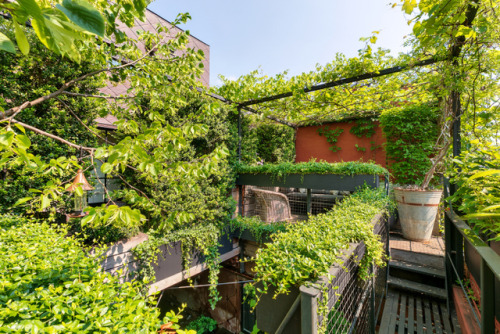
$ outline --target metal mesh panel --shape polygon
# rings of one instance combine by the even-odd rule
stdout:
[[[343,267],[328,286],[328,306],[329,312],[326,320],[319,316],[318,320],[320,326],[325,325],[326,333],[330,334],[341,333],[370,333],[374,320],[377,316],[385,293],[386,285],[386,267],[382,268],[374,268],[375,277],[364,281],[358,278],[359,268],[359,260],[363,257],[365,250],[365,246],[361,243],[354,251],[351,257],[344,262]],[[380,223],[375,227],[375,232],[382,235],[381,241],[385,243],[387,239],[387,229],[383,218]]]
[[[339,191],[322,190],[318,189],[311,189],[311,198],[312,214],[317,214],[326,212],[332,209],[334,205],[341,201],[341,199],[349,192],[344,192],[344,194],[339,194]],[[307,194],[306,189],[297,189],[297,190],[290,192],[286,194],[289,200],[292,212],[292,214],[303,215],[307,214]]]

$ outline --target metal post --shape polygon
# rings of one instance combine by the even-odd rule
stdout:
[[[241,106],[238,106],[238,162],[241,162],[241,154],[242,136],[242,115]]]
[[[316,289],[310,287],[300,286],[301,304],[301,333],[314,334],[318,334],[318,318],[317,314],[318,302],[318,298],[320,298],[320,292]]]
[[[308,214],[312,214],[312,194],[311,189],[308,188],[307,191],[307,212]]]
[[[453,132],[452,147],[453,153],[453,157],[458,157],[461,153],[461,112],[460,93],[454,90],[451,94],[452,103],[453,119],[454,117],[452,130]],[[456,192],[457,188],[455,184],[451,182],[450,187],[450,195],[452,195]],[[460,167],[455,164],[453,165],[460,170]]]
[[[485,259],[481,256],[481,277],[480,281],[481,293],[481,333],[484,334],[491,333],[495,333],[495,278],[493,273],[486,263]]]
[[[451,236],[452,232],[452,227],[453,229],[452,223],[446,212],[445,215],[445,220],[444,224],[445,230],[445,265],[446,281],[445,281],[447,293],[447,307],[450,317],[452,313],[450,308],[452,299],[453,299],[452,292],[453,276],[453,272],[451,263],[450,258],[446,255],[449,253],[451,257],[454,251],[452,247],[452,240]]]
[[[375,311],[376,304],[375,297],[376,299],[375,290],[375,281],[374,268],[373,261],[371,264],[371,271],[372,275],[371,280],[371,286],[370,307],[370,334],[375,334],[376,327],[376,323],[377,319],[376,318],[376,309]]]
[[[239,185],[238,188],[238,207],[239,215],[243,217],[244,215],[244,185]]]

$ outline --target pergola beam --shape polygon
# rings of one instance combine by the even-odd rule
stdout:
[[[374,78],[400,72],[415,67],[427,66],[443,60],[432,56],[431,58],[411,64],[407,64],[384,69],[379,71],[365,73],[363,74],[326,83],[323,83],[307,88],[302,89],[304,93],[308,93],[342,85]],[[277,100],[293,96],[293,92],[289,92],[283,93],[258,99],[245,101],[237,104],[243,107],[245,107],[266,102]]]

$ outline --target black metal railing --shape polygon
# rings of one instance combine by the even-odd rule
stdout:
[[[495,280],[500,281],[500,256],[485,242],[462,220],[458,216],[453,210],[451,203],[447,203],[445,218],[445,253],[446,283],[448,298],[448,309],[453,298],[453,283],[456,282],[460,285],[477,322],[482,334],[491,333],[495,333],[495,311],[500,305],[500,300],[496,301],[495,284]],[[477,314],[464,283],[465,275],[465,248],[476,251],[480,258],[480,270],[479,270],[481,294],[480,299],[480,314]],[[445,199],[449,194],[449,184],[445,181]]]

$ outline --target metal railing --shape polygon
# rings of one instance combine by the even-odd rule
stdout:
[[[464,221],[459,219],[457,215],[453,210],[451,203],[448,203],[445,215],[445,253],[446,285],[448,297],[448,310],[453,297],[453,283],[456,279],[464,291],[464,293],[481,330],[481,334],[495,333],[495,308],[500,306],[500,301],[495,301],[495,280],[500,280],[500,256],[469,227]],[[476,314],[475,310],[464,286],[464,282],[465,268],[464,243],[466,243],[479,254],[481,260],[480,267],[480,286],[481,290],[480,303],[481,314]],[[445,180],[445,198],[449,196],[449,185]]]
[[[333,267],[329,273],[335,278],[329,283],[325,277],[317,282],[318,287],[308,287],[302,286],[300,290],[301,306],[301,332],[315,334],[319,332],[319,328],[323,327],[328,334],[340,333],[344,334],[357,333],[375,333],[376,321],[382,309],[382,303],[386,292],[387,282],[387,266],[381,268],[372,266],[371,271],[374,276],[364,281],[358,278],[359,262],[363,257],[366,249],[363,243],[352,244],[347,254],[346,259],[342,266]],[[380,217],[374,231],[381,236],[381,240],[388,248],[389,229],[387,216]],[[325,284],[327,288],[328,300],[327,304],[328,312],[326,317],[319,315],[318,310],[324,298],[323,293]]]

